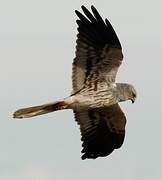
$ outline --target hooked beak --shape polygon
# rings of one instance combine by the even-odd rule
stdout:
[[[135,102],[135,98],[133,98],[131,100],[133,104]]]
[[[131,100],[133,104],[134,102],[136,101],[132,99]]]

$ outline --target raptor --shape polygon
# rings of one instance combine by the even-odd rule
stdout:
[[[123,57],[121,44],[113,28],[108,19],[104,21],[94,6],[91,6],[91,12],[84,6],[82,6],[83,14],[76,10],[78,30],[76,45],[76,57],[74,58],[72,72],[72,82],[73,92],[66,98],[59,101],[38,106],[21,109],[16,111],[13,115],[14,118],[27,118],[48,113],[51,112],[64,109],[72,109],[74,113],[76,121],[77,121],[80,127],[82,144],[82,159],[93,159],[106,156],[113,152],[113,150],[121,147],[123,143],[125,135],[126,118],[118,103],[120,102],[130,100],[134,102],[136,98],[136,90],[132,85],[124,83],[116,83],[116,76],[118,69],[122,62]]]

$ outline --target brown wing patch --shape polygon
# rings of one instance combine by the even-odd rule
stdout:
[[[83,144],[82,145],[83,148],[82,153],[83,153],[82,158],[83,159],[89,158],[94,159],[101,156],[106,156],[110,154],[115,149],[120,148],[123,143],[125,135],[125,129],[126,119],[118,104],[105,108],[101,108],[88,110],[81,110],[78,112],[74,112],[76,120],[80,126]]]
[[[74,59],[73,66],[72,78],[73,86],[73,93],[77,92],[78,91],[83,87],[87,77],[88,77],[90,73],[92,68],[96,62],[98,57],[95,53],[96,53],[95,49],[94,48],[90,46],[86,46],[86,44],[81,42],[80,41],[78,38],[77,43],[78,41],[77,45],[76,50],[77,48],[76,54],[76,58]]]

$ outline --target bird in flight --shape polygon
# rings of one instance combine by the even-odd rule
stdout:
[[[77,30],[78,30],[76,45],[76,57],[74,58],[72,72],[72,83],[73,91],[70,96],[60,101],[33,107],[26,108],[17,110],[13,115],[14,118],[27,118],[48,113],[59,110],[66,109],[72,109],[76,120],[80,127],[82,144],[82,159],[95,159],[98,157],[103,157],[112,153],[114,149],[119,149],[122,145],[124,140],[125,134],[126,117],[120,107],[119,102],[130,100],[134,102],[136,98],[136,90],[132,85],[124,83],[116,83],[116,76],[118,69],[122,62],[123,57],[121,44],[113,28],[108,19],[104,21],[94,6],[91,6],[91,13],[85,6],[81,6],[84,14],[83,14],[76,10],[75,12],[78,16],[78,20],[76,20],[78,26]]]

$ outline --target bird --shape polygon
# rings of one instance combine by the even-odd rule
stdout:
[[[90,10],[82,5],[81,7],[82,13],[77,10],[75,12],[78,18],[76,21],[78,34],[77,35],[75,57],[72,64],[72,92],[67,98],[38,106],[20,109],[16,111],[13,115],[14,118],[28,118],[60,110],[71,109],[74,113],[74,117],[80,127],[82,146],[82,154],[81,159],[95,159],[99,157],[105,157],[111,154],[115,149],[119,149],[122,145],[124,141],[125,135],[126,117],[119,104],[121,102],[130,100],[134,103],[137,97],[137,93],[133,85],[125,83],[116,83],[116,75],[123,60],[122,46],[113,27],[108,19],[103,20],[97,9],[92,5]]]

